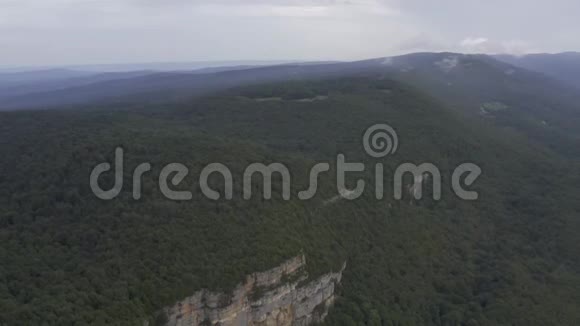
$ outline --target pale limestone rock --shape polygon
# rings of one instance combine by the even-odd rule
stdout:
[[[196,326],[204,323],[214,326],[305,326],[321,321],[326,317],[328,310],[335,300],[335,285],[341,281],[342,273],[347,264],[339,272],[326,274],[317,279],[302,285],[308,278],[304,270],[306,262],[304,255],[299,255],[270,270],[249,275],[244,283],[237,286],[231,295],[202,290],[170,307],[164,309],[169,321],[166,326]],[[256,290],[260,290],[260,298],[254,298]],[[291,282],[283,282],[283,278],[292,278]]]

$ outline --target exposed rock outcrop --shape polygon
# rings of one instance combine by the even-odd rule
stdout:
[[[305,257],[301,255],[293,258],[270,270],[249,275],[244,283],[239,285],[234,289],[233,294],[216,293],[205,290],[201,290],[171,307],[164,309],[168,321],[167,326],[192,326],[197,325],[242,326],[248,325],[259,326],[304,326],[321,321],[326,317],[329,308],[335,300],[335,285],[341,281],[342,273],[346,265],[338,272],[324,275],[315,280],[308,282],[308,276],[304,268],[306,263]]]

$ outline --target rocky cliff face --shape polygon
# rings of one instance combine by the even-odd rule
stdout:
[[[167,326],[192,326],[196,325],[229,326],[304,326],[321,321],[326,317],[329,307],[333,304],[335,297],[335,285],[340,282],[345,265],[340,272],[326,274],[319,278],[308,282],[308,276],[304,269],[306,262],[305,257],[302,255],[291,259],[279,266],[267,271],[249,275],[244,283],[236,287],[232,294],[216,293],[205,290],[198,291],[189,297],[171,307],[164,309],[168,319]]]

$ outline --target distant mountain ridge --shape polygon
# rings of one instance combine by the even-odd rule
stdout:
[[[52,81],[74,78],[89,76],[95,74],[90,72],[60,68],[55,68],[53,69],[47,69],[27,71],[6,72],[2,73],[0,70],[0,86],[7,85],[13,85],[29,83],[34,83]]]
[[[115,73],[37,84],[35,92],[1,98],[3,107],[49,109],[0,113],[0,325],[173,325],[197,320],[204,325],[216,320],[215,313],[233,320],[249,311],[259,324],[279,323],[328,314],[322,326],[349,325],[580,325],[580,242],[580,204],[577,186],[580,182],[579,94],[576,89],[556,79],[485,56],[450,53],[421,53],[345,63],[293,64],[253,68],[238,66],[219,71],[210,68],[195,72],[145,72],[137,76]],[[335,162],[337,154],[363,165],[365,170],[348,175],[350,187],[361,181],[368,186],[357,200],[343,200],[335,167],[319,176],[316,197],[304,201],[297,195],[312,185],[311,173],[315,162]],[[90,189],[89,172],[104,162],[114,162],[117,147],[124,150],[120,195],[112,201],[99,200]],[[267,185],[252,184],[253,198],[243,198],[244,170],[258,162],[280,162],[291,171],[291,182],[274,175],[271,200],[262,199]],[[391,125],[400,141],[397,152],[376,160],[360,142],[365,130],[380,123]],[[401,164],[426,162],[437,168],[430,182],[423,182],[423,200],[415,198],[417,177],[402,178],[403,198],[395,199],[389,184]],[[480,195],[477,201],[463,201],[453,192],[452,170],[466,162],[479,165],[483,175],[468,187]],[[182,162],[189,172],[181,184],[173,183],[172,189],[191,192],[191,200],[168,201],[159,180],[169,162]],[[233,172],[232,198],[228,199],[227,180],[215,175],[206,181],[221,197],[218,201],[205,196],[197,178],[209,162],[219,162]],[[141,176],[142,198],[136,201],[129,171],[147,161],[152,169]],[[116,186],[113,170],[99,178],[107,188]],[[279,192],[290,182],[292,197],[286,201]],[[434,199],[436,179],[441,179],[441,200]],[[386,144],[378,137],[367,141]],[[249,280],[269,279],[254,285]]]
[[[275,82],[354,77],[397,80],[414,86],[448,106],[473,117],[506,128],[513,128],[557,151],[574,156],[579,154],[573,150],[580,141],[579,127],[580,123],[580,95],[573,84],[548,74],[521,67],[489,55],[473,55],[444,52],[440,53],[421,53],[351,62],[286,64],[261,67],[243,66],[208,68],[195,71],[162,72],[146,71],[101,74],[85,77],[73,78],[24,87],[0,88],[0,110],[99,107],[129,107],[137,105],[183,101],[242,86]],[[576,54],[563,54],[563,56],[574,58]]]
[[[549,54],[532,54],[521,56],[499,55],[495,56],[496,59],[509,63],[513,65],[534,71],[543,73],[551,77],[570,84],[576,87],[580,87],[580,52],[563,52],[565,53]]]
[[[72,65],[50,66],[26,67],[28,66],[16,67],[8,67],[0,68],[0,74],[11,73],[17,73],[52,70],[68,70],[89,72],[93,73],[114,72],[124,72],[140,70],[163,71],[179,71],[196,70],[206,68],[228,67],[235,66],[261,66],[285,64],[299,61],[283,60],[273,60],[269,61],[263,60],[224,60],[222,61],[203,61],[181,62],[154,62],[132,63],[102,64],[88,64]]]

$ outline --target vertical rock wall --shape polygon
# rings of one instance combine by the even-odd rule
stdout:
[[[335,287],[341,280],[345,264],[340,272],[327,274],[307,283],[308,277],[304,269],[306,262],[304,255],[299,255],[270,270],[249,275],[244,283],[239,285],[234,289],[233,294],[216,293],[205,290],[198,291],[191,296],[164,310],[168,318],[167,326],[195,326],[199,325],[240,326],[252,325],[257,326],[303,326],[322,321],[326,316],[335,298]]]

